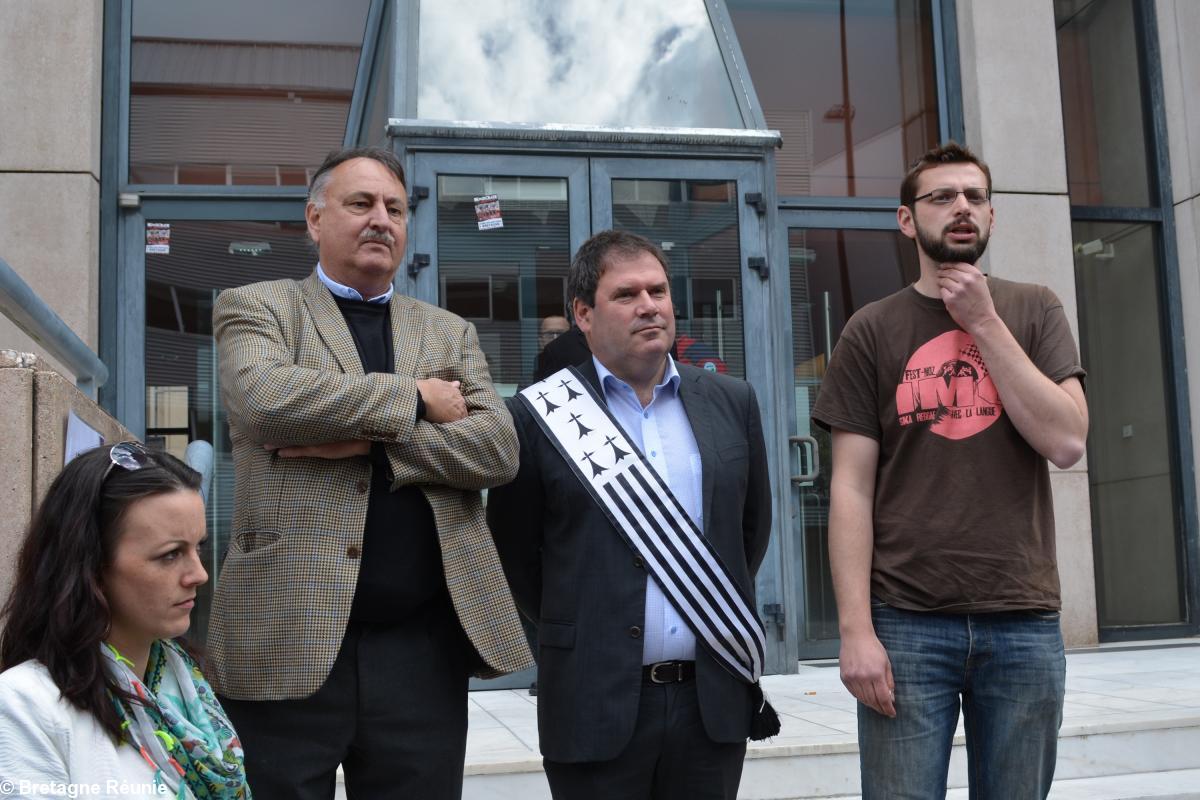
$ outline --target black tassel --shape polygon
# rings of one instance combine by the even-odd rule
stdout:
[[[751,689],[755,704],[755,710],[752,715],[749,738],[753,741],[760,741],[775,736],[780,732],[781,724],[778,715],[766,698],[760,683],[756,682]]]

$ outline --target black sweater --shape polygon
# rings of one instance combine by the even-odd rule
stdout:
[[[364,532],[359,575],[350,615],[352,621],[371,624],[388,624],[402,620],[437,596],[446,594],[446,587],[434,516],[425,495],[416,486],[403,486],[391,492],[392,473],[382,443],[373,442],[369,457],[372,467],[371,486]],[[394,358],[389,303],[378,304],[335,298],[352,334],[365,372],[394,373]],[[417,416],[421,417],[424,407],[419,402]]]

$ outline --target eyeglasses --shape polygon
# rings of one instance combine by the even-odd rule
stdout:
[[[146,466],[150,458],[149,453],[142,444],[135,442],[122,442],[113,446],[109,451],[110,463],[106,469],[101,483],[107,480],[114,467],[119,466],[127,471],[136,471]]]
[[[939,188],[913,199],[913,203],[926,199],[936,205],[952,205],[956,200],[958,195],[962,194],[971,205],[984,205],[990,200],[990,192],[987,188],[972,187],[967,189],[956,190],[949,188]]]

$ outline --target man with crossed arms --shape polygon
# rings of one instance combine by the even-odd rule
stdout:
[[[256,797],[331,800],[341,764],[349,797],[419,797],[425,800],[455,800],[461,796],[470,673],[487,677],[528,667],[529,653],[484,516],[480,490],[512,478],[518,446],[511,421],[495,391],[473,326],[451,313],[396,293],[392,284],[407,245],[408,202],[402,163],[388,150],[359,148],[331,154],[314,175],[305,217],[320,261],[304,281],[277,280],[226,290],[213,308],[223,395],[228,413],[237,487],[231,542],[217,587],[209,639],[209,676],[245,745],[247,774]]]
[[[553,797],[570,800],[735,798],[753,713],[760,705],[754,687],[717,662],[648,571],[654,566],[629,546],[519,396],[510,402],[520,441],[520,468],[513,483],[490,491],[488,517],[518,605],[538,625],[540,745]],[[718,555],[753,610],[754,576],[767,547],[771,516],[769,483],[759,408],[748,383],[674,362],[668,353],[676,334],[666,256],[658,246],[636,234],[607,230],[589,239],[574,257],[568,280],[575,318],[593,353],[571,373],[564,371],[529,389],[564,403],[577,397],[558,381],[585,380]],[[587,476],[620,457],[598,436]]]

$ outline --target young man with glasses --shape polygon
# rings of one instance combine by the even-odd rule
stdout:
[[[950,142],[923,155],[904,178],[897,218],[901,233],[916,241],[921,275],[917,283],[860,310],[847,324],[829,366],[812,416],[833,433],[830,557],[839,612],[842,680],[858,700],[863,798],[925,798],[945,795],[952,740],[962,706],[973,798],[1046,797],[1052,781],[1064,692],[1065,662],[1059,620],[1060,596],[1048,461],[1063,469],[1079,461],[1085,450],[1088,417],[1081,379],[1084,375],[1061,303],[1048,288],[985,276],[976,266],[994,226],[990,171],[970,150]]]

